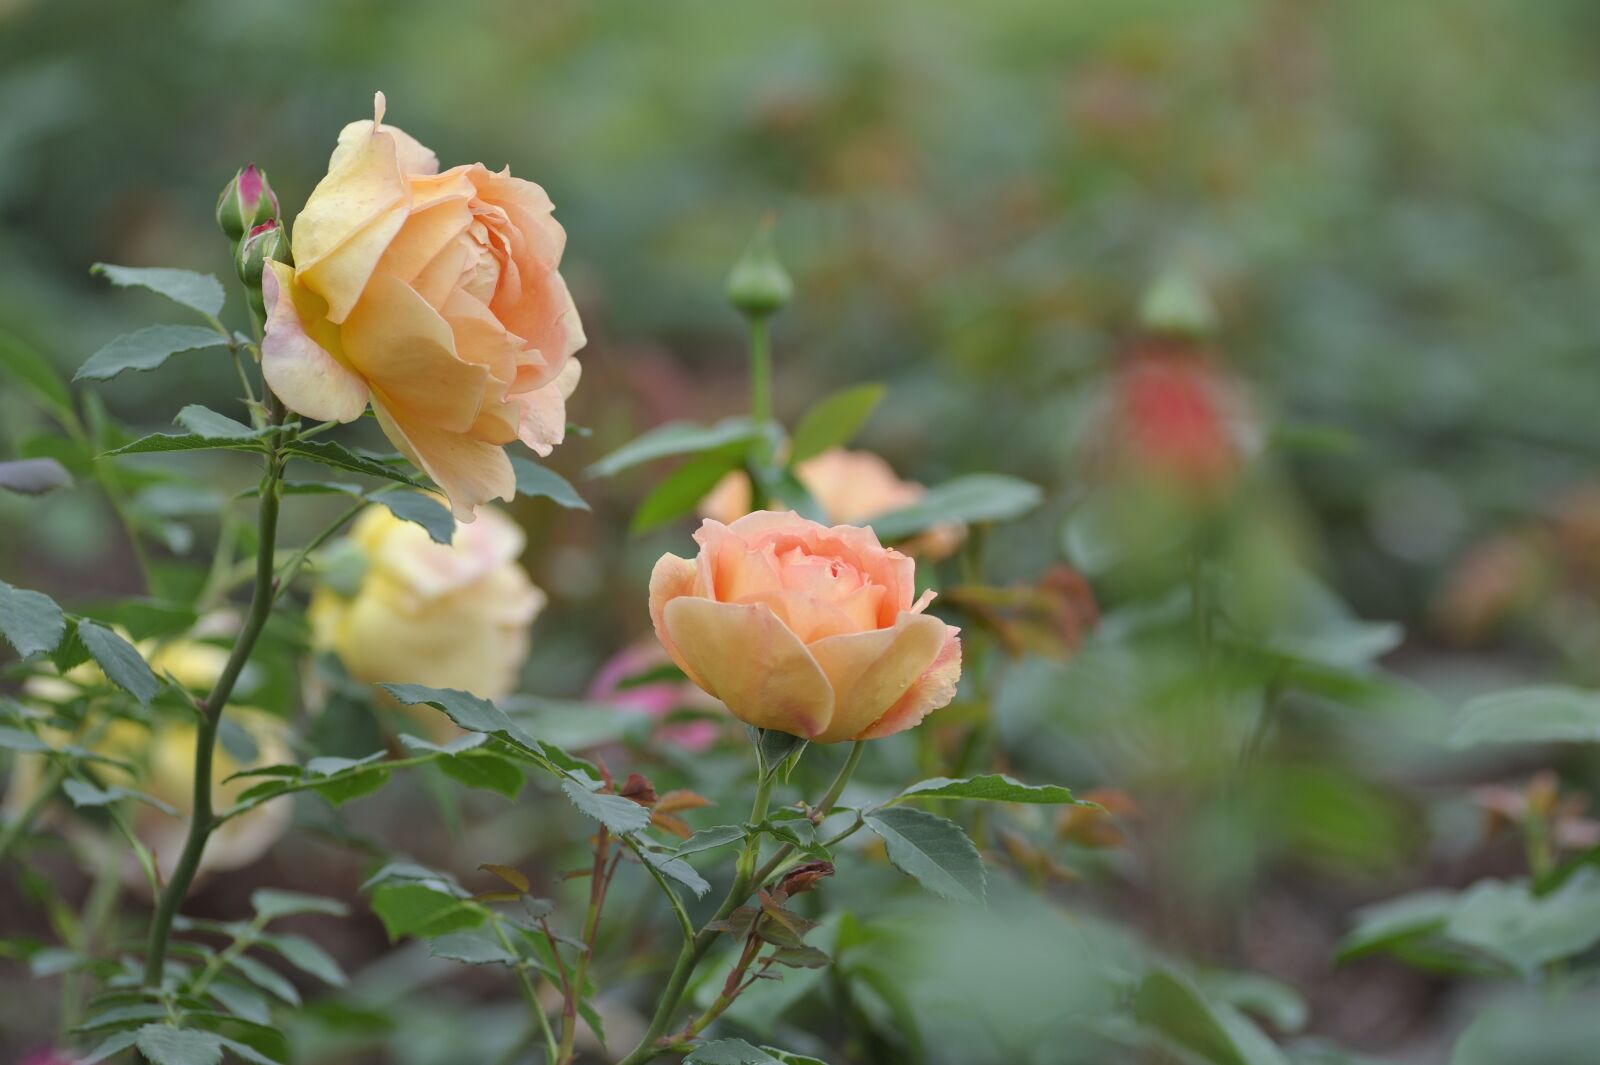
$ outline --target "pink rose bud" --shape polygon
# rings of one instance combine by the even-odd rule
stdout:
[[[222,191],[217,204],[216,217],[218,224],[231,241],[236,243],[258,224],[281,217],[279,203],[263,171],[251,164],[240,169]]]
[[[741,313],[751,318],[766,318],[786,305],[793,293],[793,282],[775,255],[771,241],[772,222],[766,221],[760,227],[731,271],[727,284],[727,294],[730,301]]]
[[[238,275],[246,287],[248,299],[258,321],[265,321],[266,314],[262,291],[262,280],[266,262],[272,261],[282,262],[290,258],[289,244],[278,221],[271,219],[254,226],[237,248],[236,267]]]
[[[916,597],[914,563],[910,557],[882,546],[870,528],[843,525],[829,528],[791,513],[757,511],[727,525],[708,519],[694,536],[700,550],[693,560],[666,554],[657,563],[651,576],[650,611],[658,639],[691,681],[724,703],[741,722],[825,743],[882,737],[916,726],[928,714],[953,700],[960,672],[961,648],[957,629],[924,612],[934,593]]]

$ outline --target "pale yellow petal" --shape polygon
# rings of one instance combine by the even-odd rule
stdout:
[[[314,339],[296,304],[323,302],[312,294],[298,292],[291,267],[273,261],[263,275],[263,292],[268,312],[262,344],[262,371],[268,385],[289,409],[308,418],[349,422],[361,417],[370,396],[367,384]],[[317,308],[306,308],[314,317]]]
[[[836,696],[835,712],[826,730],[814,739],[818,742],[837,742],[853,738],[869,728],[901,700],[933,664],[945,642],[947,625],[931,615],[902,613],[893,628],[836,635],[811,643],[810,651],[830,681]]]
[[[476,507],[493,499],[511,500],[515,491],[515,477],[509,460],[501,447],[404,419],[403,415],[386,409],[381,402],[374,402],[374,411],[385,434],[408,459],[437,483],[447,496],[453,514],[461,523],[474,521]]]

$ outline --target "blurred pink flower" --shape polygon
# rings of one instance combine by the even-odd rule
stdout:
[[[46,1047],[38,1050],[20,1059],[20,1065],[74,1065],[75,1060],[61,1051]]]
[[[720,709],[720,705],[687,680],[675,678],[626,687],[620,687],[628,679],[672,664],[669,657],[655,640],[638,641],[620,651],[604,664],[589,688],[588,698],[622,708],[637,711],[657,722],[680,708]],[[714,745],[721,732],[719,721],[697,720],[658,726],[655,733],[661,740],[690,752],[700,752]]]

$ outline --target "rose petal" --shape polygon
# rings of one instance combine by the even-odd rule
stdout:
[[[501,447],[403,418],[401,413],[387,409],[376,396],[372,407],[380,426],[387,437],[411,462],[435,481],[446,494],[453,514],[459,522],[468,523],[474,520],[476,507],[492,499],[511,500],[515,492],[515,477],[510,462]]]
[[[854,738],[872,726],[905,696],[934,663],[945,643],[948,625],[929,615],[902,613],[893,628],[833,636],[811,643],[810,650],[832,686],[836,700],[833,716],[826,729],[813,740],[826,744]]]
[[[706,685],[685,661],[673,642],[665,624],[663,612],[668,602],[679,597],[693,595],[697,567],[693,561],[668,553],[659,558],[652,570],[649,587],[649,611],[658,640],[673,660],[697,686],[705,689]]]
[[[807,649],[766,606],[728,604],[682,595],[667,602],[660,615],[677,654],[675,658],[711,694],[724,702],[735,716],[748,724],[810,738],[820,734],[833,715],[833,689]]]
[[[535,390],[514,394],[507,398],[520,409],[518,438],[540,456],[548,456],[556,445],[563,442],[567,423],[566,402],[578,385],[582,368],[578,360],[570,359],[553,381]]]
[[[483,404],[489,374],[487,369],[461,360],[456,356],[450,325],[409,286],[393,275],[377,274],[372,279],[342,330],[345,353],[353,366],[393,411],[404,410],[408,424],[422,424],[462,434],[471,428]]]
[[[297,287],[291,267],[272,261],[263,275],[263,294],[268,314],[261,349],[263,374],[268,385],[289,409],[312,419],[349,422],[361,417],[370,396],[366,383],[313,338],[305,322],[321,323],[320,307],[307,307],[303,318],[298,302],[321,304],[320,298]],[[325,340],[337,347],[337,330],[326,330]]]
[[[946,640],[931,666],[882,717],[858,735],[858,739],[879,738],[915,727],[931,712],[948,704],[954,698],[961,671],[961,646],[956,627],[946,626]]]

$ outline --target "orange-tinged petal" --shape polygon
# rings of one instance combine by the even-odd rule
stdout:
[[[933,664],[945,644],[948,626],[931,615],[902,613],[893,628],[831,636],[810,644],[811,653],[829,680],[837,698],[833,716],[825,731],[814,742],[832,743],[854,738],[872,726],[905,696]]]
[[[341,131],[332,162],[340,161],[340,152],[348,144],[358,145],[362,139],[371,135],[374,130],[379,128],[395,140],[398,160],[406,174],[431,175],[438,173],[438,160],[436,154],[418,142],[407,133],[391,124],[383,123],[386,107],[386,96],[381,91],[374,94],[375,120],[362,120],[347,124]]]
[[[458,359],[449,324],[408,285],[393,275],[379,274],[375,275],[341,331],[345,353],[351,364],[384,399],[386,404],[406,413],[407,425],[424,424],[442,430],[464,434],[472,427],[482,407],[489,378],[488,369]]]
[[[706,691],[722,701],[736,717],[750,725],[810,738],[824,731],[832,715],[834,696],[826,677],[805,646],[766,606],[729,604],[682,595],[667,602],[661,612],[664,626],[686,669]]]
[[[915,727],[931,712],[949,704],[955,695],[961,671],[961,646],[957,628],[947,625],[945,642],[931,666],[884,715],[858,735],[858,739],[879,738]]]
[[[462,523],[474,521],[476,507],[492,499],[511,500],[515,491],[515,478],[509,459],[499,446],[409,420],[399,411],[387,409],[379,396],[375,395],[373,408],[380,426],[392,443],[415,465],[435,481],[447,495],[453,515]]]
[[[694,594],[696,563],[667,552],[658,560],[652,570],[649,587],[649,611],[657,637],[668,654],[696,685],[704,689],[706,685],[685,661],[673,642],[665,624],[663,613],[667,603],[679,597]]]
[[[397,233],[384,250],[375,267],[377,273],[391,274],[408,283],[412,282],[446,249],[461,238],[472,219],[465,198],[443,200],[429,207],[411,212]]]
[[[570,359],[553,381],[535,390],[514,394],[508,398],[517,404],[520,410],[519,439],[539,455],[548,456],[556,445],[563,441],[567,424],[566,401],[578,386],[582,367],[577,359]]]
[[[369,397],[368,386],[359,376],[343,365],[323,344],[338,346],[337,331],[319,322],[321,298],[298,287],[291,267],[272,261],[263,275],[263,294],[268,313],[261,348],[263,374],[269,386],[288,408],[309,418],[347,422],[357,420],[365,410]]]
[[[518,357],[523,347],[521,340],[508,332],[481,301],[458,287],[451,290],[438,309],[453,333],[456,351],[463,360],[486,366],[494,377],[508,385],[515,381]]]

